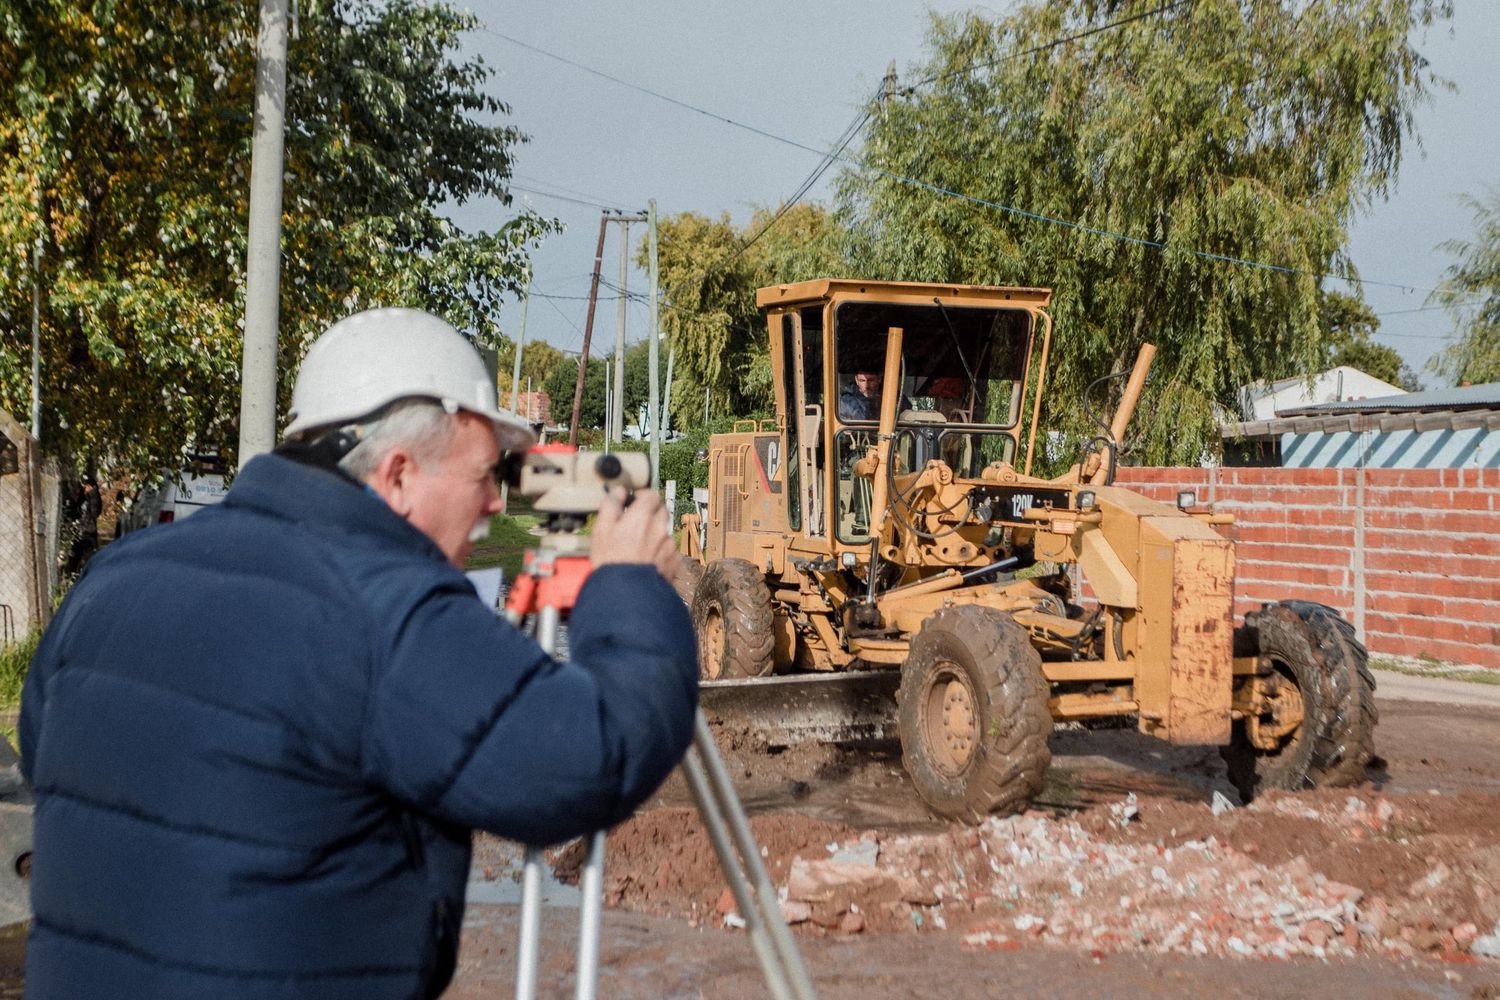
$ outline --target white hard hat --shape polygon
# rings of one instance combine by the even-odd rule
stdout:
[[[448,323],[427,313],[407,308],[382,308],[359,313],[334,323],[311,347],[303,361],[294,386],[290,419],[284,435],[290,438],[312,429],[353,423],[402,398],[425,397],[440,402],[450,413],[462,409],[493,420],[502,449],[526,448],[536,442],[530,426],[512,412],[498,408],[494,382],[476,349]]]

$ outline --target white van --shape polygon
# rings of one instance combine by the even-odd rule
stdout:
[[[228,492],[222,474],[184,470],[174,475],[166,472],[160,485],[143,488],[120,517],[119,534],[153,525],[169,523],[188,516],[201,508],[219,503]]]

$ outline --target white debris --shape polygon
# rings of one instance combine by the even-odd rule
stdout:
[[[1211,810],[1213,815],[1217,817],[1236,808],[1234,804],[1220,791],[1214,790],[1212,795],[1211,804]]]

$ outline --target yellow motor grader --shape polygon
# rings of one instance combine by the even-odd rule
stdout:
[[[823,279],[760,289],[756,298],[768,321],[777,417],[712,437],[706,514],[683,517],[684,577],[701,646],[704,700],[711,713],[746,716],[771,744],[900,736],[905,767],[923,799],[939,815],[976,822],[990,813],[1022,810],[1041,788],[1053,723],[1121,717],[1168,743],[1221,745],[1231,780],[1247,800],[1262,789],[1354,782],[1365,773],[1376,716],[1365,651],[1344,619],[1325,605],[1291,601],[1265,605],[1236,628],[1233,619],[1234,545],[1213,527],[1226,522],[1185,492],[1172,507],[1113,484],[1119,446],[1145,380],[1152,348],[1143,349],[1111,420],[1061,477],[1033,476],[1040,449],[1058,445],[1037,426],[1051,340],[1050,291],[1041,289]]]

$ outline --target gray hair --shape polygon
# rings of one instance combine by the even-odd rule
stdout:
[[[447,457],[455,429],[454,417],[437,401],[425,398],[408,398],[397,401],[377,414],[374,419],[362,423],[360,442],[339,461],[339,468],[355,479],[363,482],[374,472],[383,457],[394,448],[403,447],[409,450],[419,464],[440,463]]]

